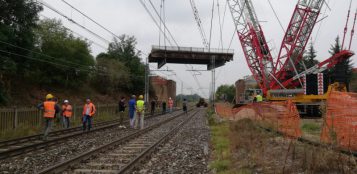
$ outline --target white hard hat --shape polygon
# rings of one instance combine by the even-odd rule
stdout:
[[[68,100],[64,100],[64,103],[69,103],[69,101]]]

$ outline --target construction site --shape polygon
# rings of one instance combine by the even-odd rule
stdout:
[[[104,2],[99,0],[53,1],[22,0],[12,6],[10,0],[4,0],[0,5],[10,15],[0,14],[0,96],[0,173],[133,173],[137,174],[154,173],[207,173],[211,174],[302,173],[357,173],[357,76],[356,59],[357,41],[355,35],[357,19],[357,3],[352,0],[262,0],[190,0],[186,2],[139,0],[140,10],[134,2]],[[27,18],[33,18],[32,23],[17,24]],[[29,39],[20,32],[33,32]],[[33,41],[28,47],[19,43]],[[116,32],[129,33],[118,36]],[[22,31],[29,26],[31,31]]]

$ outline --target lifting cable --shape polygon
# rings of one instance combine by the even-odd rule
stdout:
[[[142,5],[146,11],[148,13],[150,17],[158,28],[159,28],[162,33],[164,33],[164,34],[165,39],[170,43],[168,44],[172,45],[171,41],[169,39],[165,34],[165,32],[161,29],[159,24],[158,24],[156,20],[152,14],[149,10],[145,3],[144,4],[143,0],[139,0]],[[161,18],[160,19],[161,21]]]
[[[163,1],[163,7],[164,13],[163,11],[164,17],[163,15],[164,19],[162,19],[159,13],[154,5],[151,0],[149,0],[150,5],[151,5],[155,12],[157,16],[158,16],[164,27],[164,30],[165,28],[168,32],[171,38],[177,47],[178,45],[178,44],[175,39],[166,25],[166,21],[165,20],[166,16],[165,11],[165,5],[164,0]],[[165,30],[164,31],[165,33]]]
[[[275,10],[272,5],[270,0],[268,0],[269,5],[271,8],[275,16],[278,21],[280,26],[284,33],[286,33],[286,32],[279,18],[278,17],[278,16]]]

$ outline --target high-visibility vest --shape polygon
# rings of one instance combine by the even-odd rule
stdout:
[[[95,105],[91,103],[87,104],[84,105],[82,114],[85,115],[86,115],[87,108],[89,108],[90,109],[89,116],[93,116],[95,114],[96,110]]]
[[[143,112],[145,108],[144,104],[146,103],[142,100],[138,100],[136,104],[137,112]]]
[[[71,117],[72,115],[72,106],[70,105],[65,106],[67,105],[63,105],[62,109],[63,111],[63,116],[67,117]]]
[[[55,107],[56,103],[53,101],[45,101],[43,104],[44,108],[44,112],[43,116],[46,118],[54,118],[55,114]]]
[[[169,107],[172,107],[173,105],[173,100],[171,99],[168,101]]]
[[[257,95],[256,98],[257,102],[262,102],[263,101],[263,97],[261,95]]]

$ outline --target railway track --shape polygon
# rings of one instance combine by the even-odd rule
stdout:
[[[36,135],[19,138],[0,142],[0,160],[6,159],[12,157],[19,155],[46,148],[55,145],[68,139],[86,134],[88,134],[102,130],[112,128],[117,126],[120,124],[119,120],[110,121],[102,122],[94,124],[93,129],[90,131],[83,132],[81,126],[68,129],[64,129],[51,132],[49,136],[47,141],[41,140],[42,134],[38,134]],[[157,114],[153,116],[147,116],[146,119],[150,119],[161,115],[163,114]],[[128,119],[123,123],[128,126]]]
[[[117,140],[111,142],[89,151],[81,154],[73,158],[39,172],[39,174],[48,173],[129,173],[131,169],[135,168],[137,164],[144,160],[160,146],[168,140],[198,113],[202,114],[201,111],[194,110],[189,112],[187,115],[183,113],[165,120],[139,131],[135,132]]]

